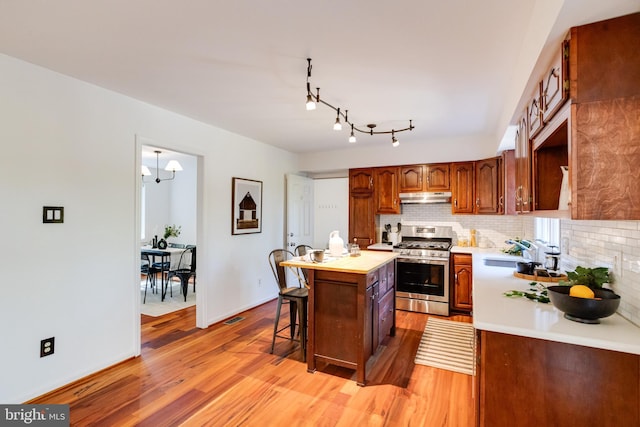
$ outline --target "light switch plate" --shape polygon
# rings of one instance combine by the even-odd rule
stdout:
[[[43,206],[43,223],[64,223],[64,207]]]

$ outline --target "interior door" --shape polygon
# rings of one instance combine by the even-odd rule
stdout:
[[[314,204],[313,191],[314,187],[312,179],[305,177],[291,174],[287,174],[286,178],[287,196],[286,194],[287,214],[286,241],[287,249],[293,252],[296,246],[303,244],[313,246],[313,233],[314,227],[313,208]]]

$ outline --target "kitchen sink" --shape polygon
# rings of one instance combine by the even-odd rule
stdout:
[[[518,261],[513,259],[499,258],[485,258],[484,260],[484,264],[488,266],[503,267],[512,268],[516,268],[516,264]]]

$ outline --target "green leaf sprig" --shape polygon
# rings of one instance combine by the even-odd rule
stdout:
[[[524,291],[512,290],[506,292],[502,295],[509,297],[524,297],[530,300],[546,304],[550,302],[547,290],[545,286],[537,282],[530,282],[530,287],[528,291]]]

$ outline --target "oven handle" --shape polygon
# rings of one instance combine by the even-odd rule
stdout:
[[[449,260],[437,260],[433,259],[415,258],[398,258],[396,259],[397,263],[415,263],[424,264],[441,265],[446,266],[449,264]]]

